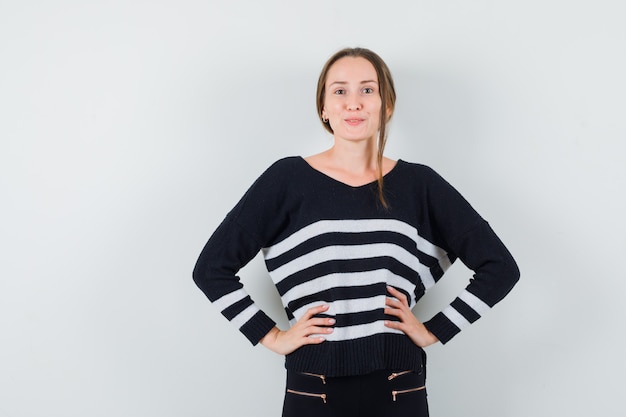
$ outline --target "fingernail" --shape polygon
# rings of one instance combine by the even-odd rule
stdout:
[[[328,323],[332,325],[333,324],[335,324],[336,320],[331,318],[331,319],[328,320]]]

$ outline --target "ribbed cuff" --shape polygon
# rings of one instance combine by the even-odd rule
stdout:
[[[428,321],[424,322],[425,327],[438,338],[440,342],[444,344],[451,340],[454,336],[460,332],[460,329],[449,320],[444,314],[440,312]]]
[[[258,311],[253,317],[240,328],[240,330],[248,339],[253,345],[257,345],[262,338],[276,325],[275,321],[274,321],[262,311]]]

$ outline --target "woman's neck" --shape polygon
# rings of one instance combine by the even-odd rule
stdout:
[[[364,175],[377,171],[377,154],[376,150],[370,147],[348,146],[342,146],[336,144],[321,155],[325,155],[326,162],[330,165],[355,175]]]
[[[349,185],[358,186],[375,181],[378,177],[377,148],[370,146],[364,146],[364,143],[354,142],[345,142],[336,140],[335,144],[329,149],[321,153],[304,158],[312,167],[332,178]],[[384,157],[382,167],[383,175],[390,171],[396,162]]]

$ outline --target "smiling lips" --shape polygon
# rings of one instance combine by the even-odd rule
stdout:
[[[348,125],[352,126],[356,126],[363,122],[365,119],[358,118],[354,118],[352,119],[344,119],[344,120]]]

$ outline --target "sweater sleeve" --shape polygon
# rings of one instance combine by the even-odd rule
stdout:
[[[197,285],[229,321],[236,325],[252,344],[256,345],[265,334],[275,325],[274,321],[258,308],[244,288],[237,273],[244,266],[253,258],[260,249],[257,242],[244,232],[233,216],[228,216],[216,230],[206,244],[199,257],[193,272],[193,279]]]
[[[430,208],[436,229],[451,260],[460,259],[474,274],[466,288],[444,309],[424,324],[444,345],[463,329],[477,320],[507,295],[519,279],[520,273],[516,263],[508,250],[490,226],[451,185],[433,172],[435,187],[429,194]]]
[[[209,239],[202,251],[193,270],[193,278],[196,284],[231,323],[235,324],[253,345],[257,344],[277,323],[259,309],[246,291],[237,274],[271,239],[280,229],[280,203],[284,189],[284,176],[280,174],[282,164],[277,163],[260,176],[233,209],[228,214]]]

